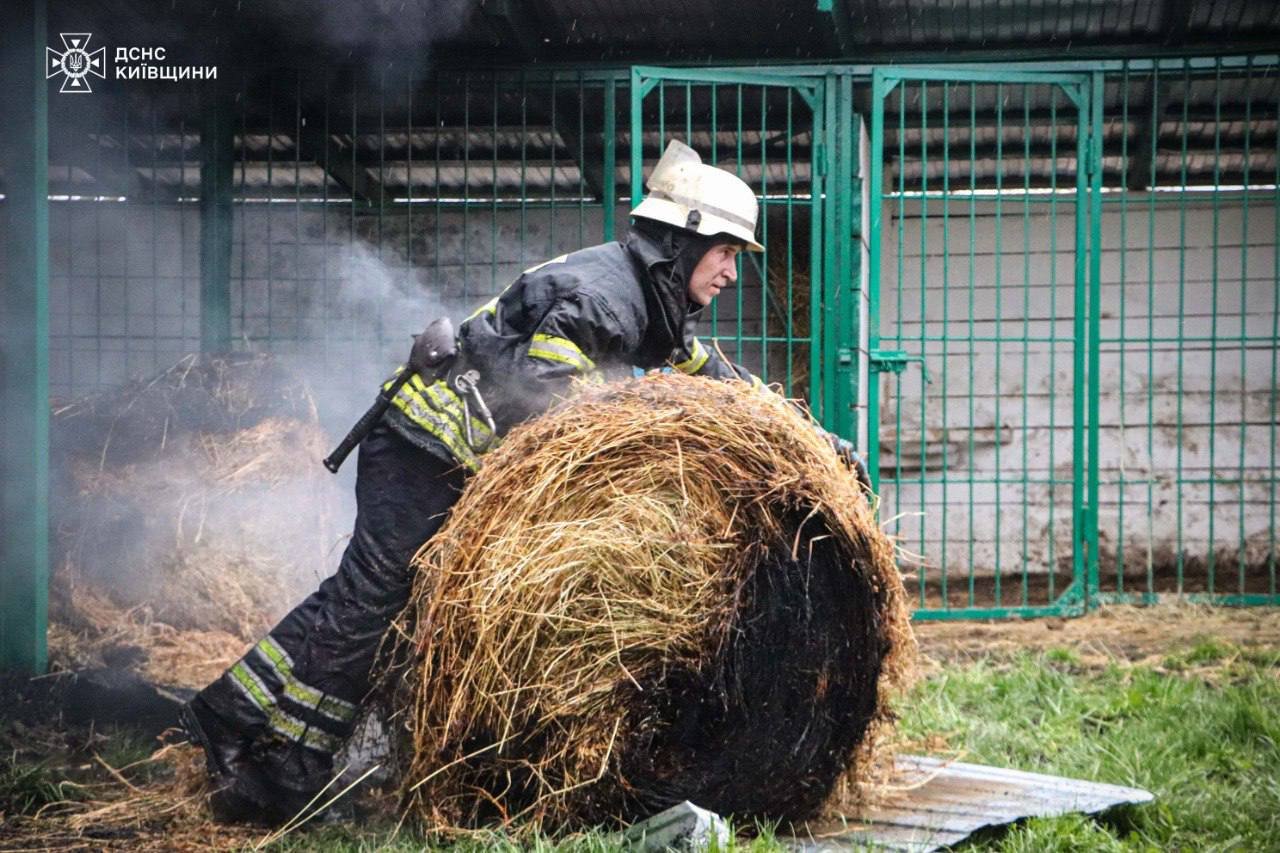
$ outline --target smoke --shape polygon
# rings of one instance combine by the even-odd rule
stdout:
[[[362,88],[375,88],[386,74],[387,83],[428,74],[438,45],[462,34],[477,7],[466,0],[326,0],[316,3],[300,3],[295,0],[217,0],[199,3],[173,3],[49,4],[49,32],[93,32],[92,44],[113,49],[132,46],[165,47],[173,64],[218,65],[221,79],[235,79],[244,73],[296,67],[322,75],[325,69],[347,67],[356,70]],[[107,80],[102,88],[126,92],[125,83]]]
[[[278,356],[284,364],[310,380],[323,424],[338,438],[373,401],[379,384],[409,357],[413,335],[421,333],[434,318],[446,316],[457,322],[469,309],[463,301],[443,298],[448,283],[408,264],[402,254],[356,241],[346,245],[326,269],[326,287],[311,287],[301,298],[302,326],[311,332],[309,339]],[[282,347],[273,345],[273,351],[280,352]]]
[[[347,499],[316,462],[325,444],[323,432],[305,418],[274,415],[238,429],[179,431],[160,445],[142,446],[133,435],[117,435],[133,446],[113,454],[107,443],[97,465],[88,454],[71,452],[60,457],[55,510],[57,540],[64,585],[83,584],[123,608],[145,608],[154,619],[184,630],[220,630],[251,641],[333,569],[351,519]],[[159,414],[159,394],[140,405]]]
[[[123,607],[146,606],[155,618],[182,629],[223,630],[250,641],[336,569],[355,515],[353,490],[356,461],[354,454],[337,478],[325,471],[320,461],[376,397],[379,383],[407,358],[414,335],[438,315],[459,319],[465,305],[439,297],[445,285],[406,263],[404,256],[352,240],[330,258],[322,281],[307,281],[297,296],[294,315],[281,320],[269,352],[249,346],[222,357],[189,355],[167,370],[56,408],[53,421],[56,549],[64,581],[85,583]],[[272,246],[256,242],[248,250],[269,253]],[[304,332],[291,342],[285,332]]]
[[[171,367],[75,401],[54,414],[55,556],[85,584],[124,607],[144,607],[178,629],[217,628],[251,641],[336,570],[355,517],[356,454],[335,477],[320,462],[374,400],[380,384],[409,355],[414,335],[440,315],[458,323],[530,261],[559,254],[573,239],[572,229],[552,232],[553,220],[533,218],[519,229],[495,219],[481,261],[460,217],[446,213],[438,224],[427,215],[352,216],[345,207],[306,205],[281,217],[278,205],[237,205],[242,256],[232,270],[234,354],[217,359],[193,353]],[[178,243],[179,218],[135,220],[125,214],[110,234],[82,251],[82,263],[103,266],[134,243]],[[142,274],[140,292],[167,297],[141,313],[180,311],[178,328],[192,329],[199,302],[167,294]],[[116,296],[101,288],[99,308],[90,300],[79,311],[99,310],[131,331],[139,310],[123,286]],[[142,328],[127,341],[147,353],[155,344]],[[66,218],[55,218],[54,242],[70,241]],[[74,315],[70,300],[54,311]],[[265,229],[269,216],[285,227]]]
[[[288,0],[260,0],[252,3],[245,0],[240,8],[240,15],[252,21],[255,28],[266,31],[283,52],[300,56],[322,54],[327,62],[348,63],[360,70],[367,84],[376,85],[383,73],[394,73],[399,77],[423,75],[429,70],[434,45],[458,35],[462,31],[475,8],[465,0],[337,0],[316,4],[301,4]]]
[[[295,237],[304,251],[323,242],[323,268],[288,262],[288,254],[249,229],[242,246],[272,271],[286,268],[269,283],[246,273],[240,295],[237,354],[220,359],[194,355],[133,381],[54,408],[52,459],[54,547],[62,584],[85,583],[125,607],[144,607],[179,629],[218,628],[250,640],[336,569],[354,518],[355,455],[335,478],[319,462],[374,400],[380,383],[409,355],[412,337],[438,315],[458,320],[476,306],[446,296],[449,284],[410,263],[379,234],[374,247],[353,233],[345,244]],[[130,44],[164,46],[173,62],[219,64],[221,78],[232,80],[272,67],[354,68],[361,89],[427,76],[437,44],[461,34],[474,7],[465,0],[342,0],[310,5],[284,0],[239,0],[151,15],[135,11],[127,20],[69,15],[55,29],[93,31],[109,49]],[[133,259],[171,238],[181,269],[189,243],[175,238],[176,219],[155,225],[130,224],[127,215],[89,248],[75,238],[69,216],[54,223],[54,252],[78,245],[78,258],[104,269],[120,248]],[[67,352],[91,339],[98,360],[113,357],[101,343],[101,314],[126,325],[137,312],[126,280],[119,299],[101,296],[92,309],[55,306],[60,316],[97,311],[95,331],[66,338]],[[52,122],[62,138],[79,145],[67,162],[93,163],[94,178],[102,180],[104,156],[89,141],[92,122],[61,109]],[[131,373],[156,342],[124,325],[122,346]],[[133,198],[137,189],[136,169],[123,168],[112,190]],[[190,300],[181,306],[176,339],[190,346]],[[137,289],[154,291],[152,313],[163,314],[170,303],[162,283]],[[122,97],[101,102],[112,127],[127,104]],[[262,317],[250,303],[270,288],[276,303]],[[157,100],[161,113],[188,109]],[[72,303],[87,287],[73,282]],[[124,268],[125,279],[146,274]]]

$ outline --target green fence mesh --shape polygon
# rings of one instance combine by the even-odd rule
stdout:
[[[276,351],[363,388],[400,358],[408,337],[435,313],[464,314],[534,263],[621,234],[635,186],[670,137],[680,137],[757,189],[766,256],[743,267],[740,288],[721,297],[706,330],[727,353],[812,405],[827,425],[869,444],[886,524],[922,562],[907,565],[922,617],[1069,614],[1100,600],[1151,601],[1172,592],[1232,603],[1277,603],[1277,393],[1280,310],[1278,127],[1280,88],[1274,56],[987,67],[444,70],[425,80],[303,70],[186,89],[143,87],[50,102],[51,389],[58,399],[107,388],[169,366],[219,333],[234,347]],[[224,265],[208,249],[222,209],[228,211]],[[861,152],[864,117],[872,138]]]

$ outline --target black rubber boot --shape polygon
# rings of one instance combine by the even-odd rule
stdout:
[[[334,779],[333,752],[350,734],[356,713],[370,691],[369,675],[389,624],[405,606],[414,578],[408,567],[414,552],[437,531],[464,488],[464,474],[457,466],[443,462],[381,422],[360,446],[356,487],[357,513],[353,534],[335,574],[279,621],[267,637],[184,707],[183,724],[206,753],[209,772],[221,793],[214,805],[230,820],[289,820],[310,803],[313,794],[325,790],[312,809],[342,790]]]
[[[179,722],[191,742],[200,746],[205,754],[207,771],[213,786],[209,800],[214,819],[220,822],[251,822],[271,825],[287,819],[292,815],[279,816],[280,797],[273,796],[273,786],[248,755],[248,743],[245,738],[221,724],[215,714],[202,706],[198,697],[180,709]]]

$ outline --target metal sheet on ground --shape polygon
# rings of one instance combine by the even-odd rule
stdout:
[[[1072,813],[1096,814],[1119,805],[1151,802],[1155,795],[1141,789],[917,756],[898,756],[892,785],[902,791],[890,795],[883,803],[845,821],[809,825],[810,836],[792,838],[793,849],[805,851],[841,850],[860,845],[923,853],[956,844],[981,828],[1008,824],[1024,818],[1057,816]]]

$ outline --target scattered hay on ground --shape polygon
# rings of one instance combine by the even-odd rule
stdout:
[[[407,805],[430,828],[461,828],[494,823],[549,830],[632,821],[687,798],[722,814],[800,820],[817,812],[833,793],[846,799],[872,777],[875,734],[889,722],[888,697],[909,676],[914,647],[892,548],[856,482],[795,408],[743,385],[666,374],[592,390],[511,434],[465,491],[446,526],[418,556],[418,583],[401,621],[393,704],[412,741],[403,776]]]
[[[915,628],[923,657],[937,665],[986,657],[1008,657],[1024,651],[1070,650],[1082,666],[1101,669],[1119,660],[1158,667],[1168,655],[1178,653],[1207,638],[1245,648],[1280,649],[1280,610],[1273,608],[1232,608],[1172,602],[1154,606],[1110,605],[1080,617],[919,623]]]
[[[102,593],[124,608],[148,604],[158,619],[184,629],[226,631],[247,638],[260,634],[323,575],[337,537],[334,524],[341,498],[319,464],[326,438],[316,423],[273,418],[226,435],[205,433],[173,437],[165,451],[117,468],[102,468],[79,459],[69,471],[76,488],[57,508],[57,540],[68,578]]]
[[[217,630],[180,629],[157,618],[152,609],[142,604],[125,610],[91,589],[57,582],[54,586],[48,640],[51,668],[56,671],[75,671],[122,666],[133,669],[150,683],[198,689],[208,684],[247,650],[249,639],[239,635]]]
[[[197,748],[183,744],[162,747],[148,758],[122,767],[110,767],[99,755],[93,765],[99,780],[75,784],[76,798],[48,803],[34,814],[6,816],[0,829],[0,850],[101,850],[186,851],[249,849],[262,837],[264,830],[251,826],[214,823],[207,804],[208,788],[203,756]]]
[[[92,458],[104,469],[118,468],[167,450],[170,442],[192,434],[228,435],[275,417],[314,422],[316,415],[315,404],[305,382],[266,353],[242,352],[219,355],[188,354],[169,368],[150,377],[69,400],[55,401],[52,408],[51,439],[53,457]]]

